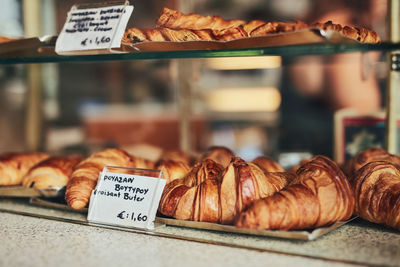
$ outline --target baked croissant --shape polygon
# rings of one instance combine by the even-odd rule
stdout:
[[[166,182],[167,184],[173,180],[182,178],[189,173],[190,169],[190,167],[185,163],[181,161],[165,160],[160,160],[156,163],[155,167],[156,169],[161,170],[163,174],[163,179],[164,177],[167,181]]]
[[[202,159],[210,159],[221,165],[225,168],[229,165],[232,159],[235,155],[229,148],[221,146],[213,146],[208,148],[206,152],[203,154]]]
[[[252,162],[262,169],[265,172],[284,172],[284,170],[282,166],[281,166],[276,162],[267,157],[263,156],[262,156],[255,158]]]
[[[395,229],[400,230],[400,166],[391,162],[383,161],[376,161],[364,165],[354,176],[352,182],[355,198],[355,210],[356,214],[364,219],[375,223],[384,224]]]
[[[333,161],[323,156],[316,156],[297,170],[297,176],[287,187],[271,196],[254,201],[248,208],[239,215],[235,223],[239,227],[263,229],[277,229],[281,230],[300,229],[307,229],[314,228],[331,224],[337,221],[349,219],[353,213],[355,200],[352,192],[349,183],[343,173]]]
[[[69,206],[70,206],[74,209],[82,209],[88,204],[92,190],[96,187],[99,175],[105,166],[112,166],[136,168],[150,169],[154,169],[154,164],[147,160],[136,157],[133,157],[124,151],[120,149],[111,148],[95,153],[78,164],[71,175],[66,188],[65,199]]]
[[[192,166],[194,159],[191,155],[181,150],[176,149],[174,150],[167,150],[163,152],[160,158],[160,160],[171,160],[177,162],[182,162],[187,165],[190,166]]]
[[[22,183],[23,186],[36,188],[37,189],[42,189],[52,187],[58,187],[60,188],[66,185],[75,165],[76,165],[83,159],[80,157],[50,157],[31,168],[28,173],[24,177]]]
[[[182,12],[164,7],[157,21],[157,27],[165,27],[175,29],[182,29],[201,30],[205,29],[218,30],[222,30],[232,28],[236,28],[244,25],[246,21],[240,20],[226,20],[219,16],[204,16],[197,14],[189,13],[191,14],[183,14]]]
[[[20,185],[24,176],[33,166],[49,157],[49,155],[45,153],[7,153],[9,154],[4,154],[0,156],[0,186]]]
[[[375,161],[388,161],[400,165],[400,157],[396,155],[390,154],[385,150],[380,148],[370,148],[361,152],[346,162],[343,167],[344,171],[350,179],[359,169],[368,163]]]
[[[328,21],[324,23],[317,22],[312,24],[312,26],[326,31],[329,30],[333,30],[341,33],[345,36],[363,43],[379,43],[381,40],[378,34],[374,31],[363,27],[343,26],[339,24],[335,24],[330,21]]]
[[[166,186],[160,201],[159,211],[164,215],[178,219],[228,224],[232,223],[235,216],[244,208],[256,199],[270,195],[284,187],[289,180],[284,173],[271,173],[267,175],[257,166],[252,163],[247,163],[243,160],[239,158],[234,158],[222,174],[223,167],[209,159],[199,163],[201,167],[197,166],[201,171],[192,172],[184,178],[175,180]],[[206,168],[204,165],[210,165]],[[196,178],[193,174],[197,174]]]
[[[248,37],[247,33],[240,27],[236,28],[231,28],[220,30],[213,30],[205,29],[201,30],[181,29],[160,28],[148,29],[130,28],[125,31],[122,41],[123,44],[131,44],[143,42],[148,41],[169,41],[173,42],[194,41],[228,41],[241,38]]]

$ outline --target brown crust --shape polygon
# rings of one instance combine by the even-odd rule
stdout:
[[[400,166],[391,162],[383,161],[374,161],[365,165],[357,171],[352,182],[354,193],[356,200],[355,211],[357,215],[369,221],[376,223],[384,224],[395,229],[400,230]]]
[[[254,202],[244,211],[239,215],[236,221],[236,226],[241,227],[263,229],[278,229],[282,230],[297,229],[305,229],[318,227],[331,224],[336,221],[349,219],[352,214],[354,207],[354,196],[347,180],[343,173],[335,163],[326,157],[320,156],[316,156],[297,170],[297,176],[291,183],[291,184],[272,196],[261,199]]]
[[[82,209],[88,204],[91,192],[95,187],[100,173],[105,166],[111,166],[126,167],[148,169],[154,168],[154,162],[137,157],[132,157],[126,152],[120,149],[111,148],[95,153],[78,164],[75,168],[66,187],[65,198],[69,206],[75,209]]]
[[[290,181],[281,173],[272,174],[273,178],[267,175],[255,164],[246,162],[240,158],[233,158],[225,170],[211,159],[207,158],[195,164],[191,172],[185,177],[181,179],[177,179],[173,181],[165,187],[160,203],[159,210],[162,214],[180,219],[189,219],[197,221],[202,221],[228,224],[232,223],[236,215],[243,209],[256,199],[270,195],[281,189]],[[218,151],[227,151],[223,149]]]
[[[0,156],[0,186],[20,185],[25,174],[34,166],[40,162],[48,158],[49,154],[36,152],[37,153],[7,153]]]
[[[52,187],[63,187],[66,185],[74,167],[82,160],[82,157],[77,157],[51,157],[41,162],[30,169],[28,173],[24,176],[22,184],[25,186],[40,189]]]

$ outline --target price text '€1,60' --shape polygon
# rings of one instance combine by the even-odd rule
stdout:
[[[147,217],[148,218],[146,215],[142,215],[142,213],[140,213],[136,215],[135,212],[129,213],[125,211],[121,211],[121,212],[117,214],[117,218],[122,219],[128,219],[134,221],[143,222],[147,221]]]

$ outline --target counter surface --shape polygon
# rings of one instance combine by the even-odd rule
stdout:
[[[86,215],[44,208],[30,205],[25,201],[6,200],[0,198],[0,249],[0,266],[129,266],[266,266],[355,266],[359,265],[400,266],[400,232],[359,220],[351,222],[313,241],[288,240],[223,233],[169,226],[161,227],[154,233],[144,232],[129,232],[86,225]]]

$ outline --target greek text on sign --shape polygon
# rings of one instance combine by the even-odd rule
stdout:
[[[162,192],[167,181],[158,177],[161,175],[160,171],[112,167],[105,167],[101,173],[96,188],[92,193],[89,206],[88,219],[89,222],[139,228],[153,229],[156,212],[158,207]],[[126,174],[127,171],[135,174]]]
[[[133,5],[117,5],[115,6],[85,9],[77,9],[74,5],[68,14],[67,20],[64,25],[63,29],[58,38],[56,44],[56,52],[60,54],[69,54],[73,51],[108,49],[120,47],[122,38],[126,28],[129,19],[133,10]]]

